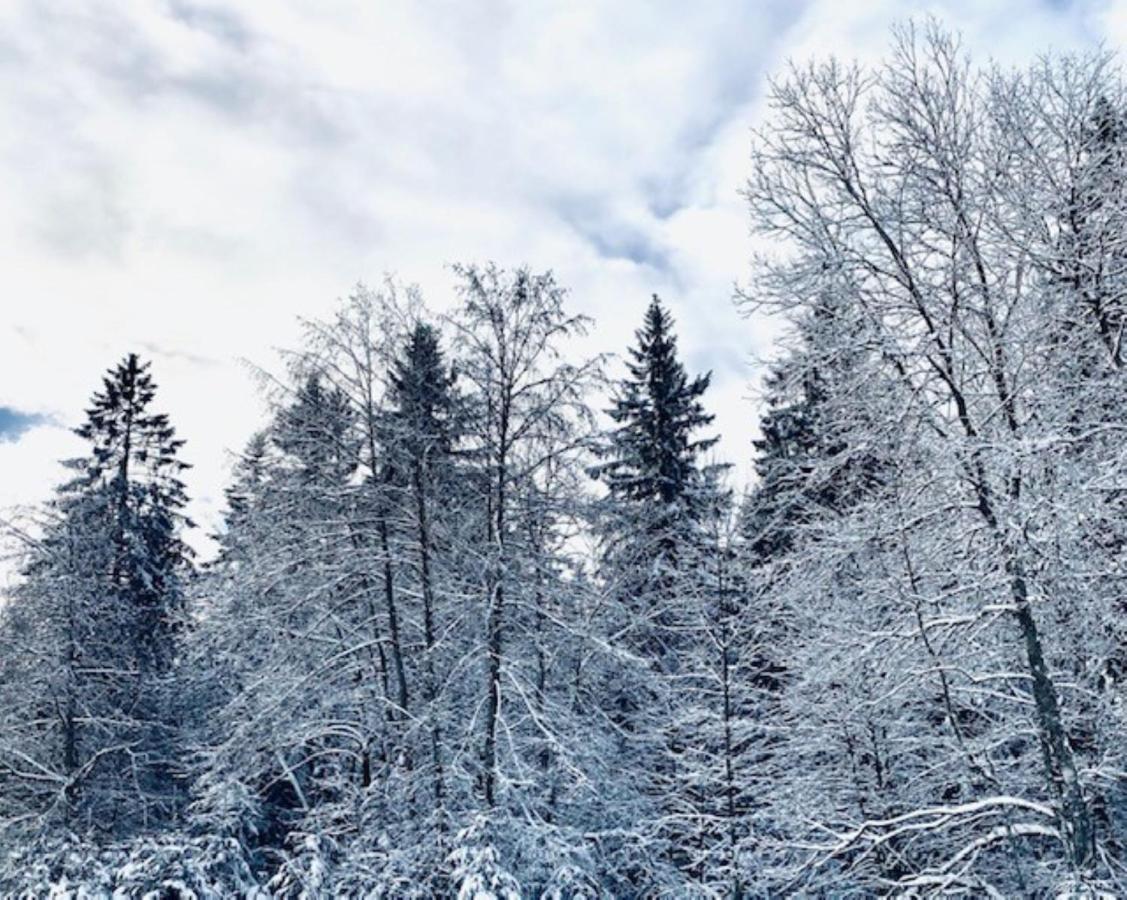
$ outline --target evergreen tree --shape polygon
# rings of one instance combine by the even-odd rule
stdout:
[[[456,438],[458,408],[454,388],[457,374],[447,363],[439,342],[439,335],[436,327],[424,322],[417,322],[399,356],[393,361],[390,382],[392,441],[398,457],[406,461],[408,468],[423,467],[435,460],[442,460],[451,454]]]
[[[423,698],[429,723],[429,751],[435,807],[441,824],[446,800],[445,767],[443,756],[442,714],[439,704],[440,681],[437,675],[435,657],[440,625],[438,620],[439,544],[435,505],[436,492],[452,489],[452,457],[458,438],[458,399],[455,393],[456,374],[447,364],[439,342],[438,330],[424,322],[417,322],[399,356],[393,360],[390,373],[390,404],[387,441],[393,478],[405,485],[407,541],[414,549],[422,608],[423,646]]]
[[[352,433],[355,416],[346,397],[339,389],[327,388],[318,373],[306,376],[299,386],[292,404],[281,411],[274,429],[273,438],[279,449],[292,458],[299,479],[308,484],[330,489],[343,487],[357,466],[357,444]]]
[[[851,394],[862,387],[852,380],[863,371],[868,352],[865,328],[827,294],[821,298],[807,317],[796,326],[796,344],[765,378],[765,410],[760,421],[760,437],[754,441],[757,481],[742,507],[740,529],[751,562],[765,563],[780,559],[792,549],[802,527],[822,518],[840,515],[851,505],[878,489],[882,476],[881,451],[865,442],[871,433],[854,408],[845,413]]]
[[[673,665],[670,637],[675,630],[676,611],[671,608],[680,544],[692,539],[695,526],[703,519],[715,500],[715,476],[721,467],[701,465],[701,456],[718,442],[716,437],[700,438],[695,434],[713,421],[700,400],[710,384],[710,373],[690,379],[678,357],[672,318],[655,295],[646,311],[643,327],[636,332],[637,345],[629,349],[628,376],[619,383],[609,414],[616,424],[603,451],[604,461],[593,470],[609,489],[605,508],[606,558],[603,573],[615,583],[614,589],[632,622],[628,627],[637,648],[660,665]]]
[[[145,364],[134,354],[130,354],[104,378],[103,391],[95,395],[85,423],[75,432],[92,444],[92,456],[73,461],[79,475],[63,492],[74,497],[104,492],[111,514],[109,538],[114,556],[110,578],[114,593],[128,602],[137,615],[132,644],[134,657],[145,669],[166,672],[175,655],[175,633],[181,621],[183,598],[182,578],[192,554],[180,538],[181,527],[191,525],[182,514],[188,500],[180,476],[189,466],[176,457],[184,442],[177,438],[166,414],[148,411],[157,389]]]
[[[1127,114],[1105,96],[1099,95],[1080,128],[1078,158],[1059,218],[1060,254],[1053,267],[1056,280],[1067,289],[1061,317],[1065,332],[1082,328],[1081,337],[1072,344],[1083,377],[1090,378],[1104,367],[1122,368],[1125,354],[1122,337],[1127,309],[1127,249],[1123,237],[1127,198]],[[1098,341],[1087,340],[1094,331]]]
[[[694,570],[710,555],[708,527],[722,499],[715,479],[721,467],[702,464],[701,457],[718,439],[696,435],[713,420],[700,401],[711,380],[708,374],[690,378],[678,358],[672,318],[654,295],[627,361],[628,376],[618,384],[610,415],[616,424],[595,472],[608,487],[603,519],[605,546],[601,574],[617,617],[606,625],[634,660],[611,672],[605,690],[610,715],[623,735],[619,751],[638,769],[641,802],[636,814],[651,850],[646,861],[631,869],[627,878],[637,891],[675,891],[685,877],[700,878],[704,861],[691,845],[701,840],[699,759],[709,738],[704,733],[716,710],[709,700],[698,703],[696,671],[710,671],[716,659],[705,622],[714,618],[700,614],[713,597],[713,580]]]
[[[60,489],[51,509],[54,515],[25,570],[25,581],[4,617],[5,636],[35,649],[17,683],[4,683],[5,692],[31,691],[37,694],[11,724],[7,775],[17,782],[30,777],[26,761],[34,758],[40,780],[57,788],[60,795],[50,799],[39,789],[25,812],[36,818],[60,811],[74,827],[117,833],[152,824],[170,811],[176,800],[177,735],[169,682],[184,612],[184,583],[192,558],[179,533],[190,524],[182,512],[187,500],[180,475],[188,465],[177,458],[182,443],[165,415],[149,410],[157,389],[145,364],[132,353],[107,374],[77,434],[92,444],[90,455],[66,462],[76,475]]]
[[[253,513],[266,479],[268,467],[268,438],[265,431],[255,433],[248,442],[242,454],[236,461],[233,471],[233,482],[225,491],[227,507],[222,530],[214,536],[220,547],[217,564],[233,561],[239,554],[240,548],[250,537],[247,532],[254,519]]]
[[[700,400],[710,383],[711,373],[689,379],[678,357],[672,318],[655,294],[645,314],[643,327],[636,332],[637,345],[629,349],[628,377],[618,384],[619,389],[609,413],[618,426],[611,434],[610,458],[599,470],[614,499],[629,503],[651,505],[662,510],[662,521],[701,515],[702,508],[700,456],[715,444],[718,438],[695,438],[695,431],[712,423],[714,417],[706,413]]]

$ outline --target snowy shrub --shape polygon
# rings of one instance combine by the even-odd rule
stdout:
[[[0,864],[0,894],[6,897],[33,899],[47,896],[55,900],[88,900],[110,896],[114,882],[112,862],[101,857],[97,849],[84,845],[71,835],[64,834],[23,841],[16,847],[5,853]]]
[[[472,824],[457,834],[457,848],[450,853],[449,861],[453,869],[452,880],[457,890],[457,900],[520,900],[521,894],[519,882],[500,864],[498,852],[488,836],[488,821],[483,817],[478,817]]]
[[[590,875],[577,867],[570,865],[564,865],[554,872],[547,886],[541,895],[541,900],[599,900],[606,895]]]
[[[338,855],[338,849],[333,841],[327,837],[310,834],[294,836],[294,851],[288,854],[282,864],[268,882],[267,887],[271,896],[284,900],[313,900],[327,892],[334,858]]]
[[[53,900],[109,900],[173,898],[180,900],[218,900],[229,897],[256,897],[256,882],[240,846],[235,840],[210,837],[182,837],[174,835],[140,839],[126,846],[98,847],[83,843],[72,837],[27,842],[21,849],[5,856],[0,874],[0,891],[7,897],[34,898],[49,897]]]
[[[235,896],[252,896],[256,891],[256,881],[240,844],[234,839],[209,836],[177,839],[175,835],[139,841],[132,846],[124,863],[115,873],[114,897],[160,898],[173,896],[186,900],[209,900]]]

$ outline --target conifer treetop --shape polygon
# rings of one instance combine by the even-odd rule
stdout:
[[[673,319],[655,293],[646,311],[643,326],[636,331],[636,345],[629,349],[628,376],[619,385],[609,414],[618,426],[611,435],[610,460],[598,469],[614,496],[633,501],[656,500],[669,504],[687,497],[697,477],[699,457],[716,444],[718,437],[696,438],[694,433],[712,423],[714,416],[706,412],[700,399],[711,383],[710,371],[690,379],[677,355],[677,343]]]

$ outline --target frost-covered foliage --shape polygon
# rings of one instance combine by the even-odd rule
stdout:
[[[550,276],[488,268],[459,270],[465,303],[445,324],[459,351],[450,357],[438,323],[428,322],[417,298],[394,287],[357,293],[331,322],[308,323],[306,347],[292,356],[292,377],[274,397],[274,420],[239,460],[221,557],[199,582],[198,625],[187,650],[201,736],[191,815],[200,830],[238,836],[270,874],[270,889],[287,895],[376,888],[390,895],[455,893],[455,837],[463,824],[487,812],[498,836],[493,850],[466,848],[461,868],[500,852],[520,867],[522,884],[567,883],[582,884],[583,833],[612,822],[599,796],[604,752],[597,739],[599,660],[611,650],[592,643],[598,594],[575,544],[584,522],[583,468],[591,424],[581,401],[597,372],[597,360],[577,366],[563,362],[560,345],[585,325],[563,311],[563,292]]]
[[[747,193],[758,227],[785,242],[787,253],[761,264],[751,301],[791,317],[793,342],[777,378],[768,433],[775,457],[763,468],[765,499],[748,528],[769,538],[773,519],[788,527],[786,553],[768,553],[760,616],[774,621],[783,670],[776,708],[778,738],[764,762],[772,781],[757,828],[763,836],[753,864],[773,883],[798,891],[963,892],[999,896],[1097,892],[1124,883],[1124,721],[1120,668],[1125,636],[1121,591],[1123,455],[1117,437],[1125,387],[1117,337],[1127,282],[1122,83],[1106,58],[1044,60],[1025,73],[974,70],[951,37],[934,26],[897,31],[890,61],[871,74],[833,62],[795,69],[774,87],[772,122],[759,134]]]
[[[175,897],[179,900],[218,900],[222,898],[268,896],[258,890],[258,882],[239,842],[233,839],[166,834],[158,837],[139,839],[129,844],[96,848],[73,837],[57,835],[24,843],[5,854],[0,872],[0,891],[5,897],[48,898],[55,900],[89,900]]]
[[[615,382],[582,350],[590,328],[551,273],[484,265],[454,266],[455,296],[434,315],[415,290],[358,288],[328,320],[308,322],[282,373],[260,373],[270,418],[234,463],[218,556],[194,572],[183,543],[180,444],[166,418],[148,411],[156,388],[135,356],[112,371],[79,433],[92,447],[25,542],[24,578],[0,613],[0,895],[22,897],[456,898],[463,900],[925,895],[1103,897],[1127,892],[1127,602],[1127,466],[1121,418],[1127,403],[1127,96],[1109,58],[1045,58],[1025,72],[973,68],[947,33],[900,29],[887,64],[869,71],[832,62],[796,67],[775,83],[746,192],[755,224],[780,250],[759,262],[744,301],[790,324],[767,377],[753,483],[737,502],[713,451],[707,375],[685,369],[671,317],[655,296]]]
[[[45,510],[37,537],[28,537],[24,579],[0,613],[0,835],[8,843],[50,825],[113,839],[166,819],[178,808],[182,794],[176,774],[182,745],[172,681],[184,611],[184,583],[190,571],[190,553],[181,539],[186,498],[180,475],[188,466],[177,458],[182,445],[165,415],[152,411],[156,388],[147,365],[131,354],[107,374],[76,434],[88,444],[88,453],[65,462],[73,474]]]
[[[481,818],[462,830],[454,838],[454,847],[449,856],[448,861],[452,868],[452,881],[458,900],[520,900],[520,884],[500,863],[498,851],[488,839],[488,820]]]

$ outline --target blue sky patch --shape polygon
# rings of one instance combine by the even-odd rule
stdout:
[[[0,406],[0,441],[17,441],[21,435],[33,426],[40,424],[46,420],[44,416],[39,414],[22,412],[10,407]]]

